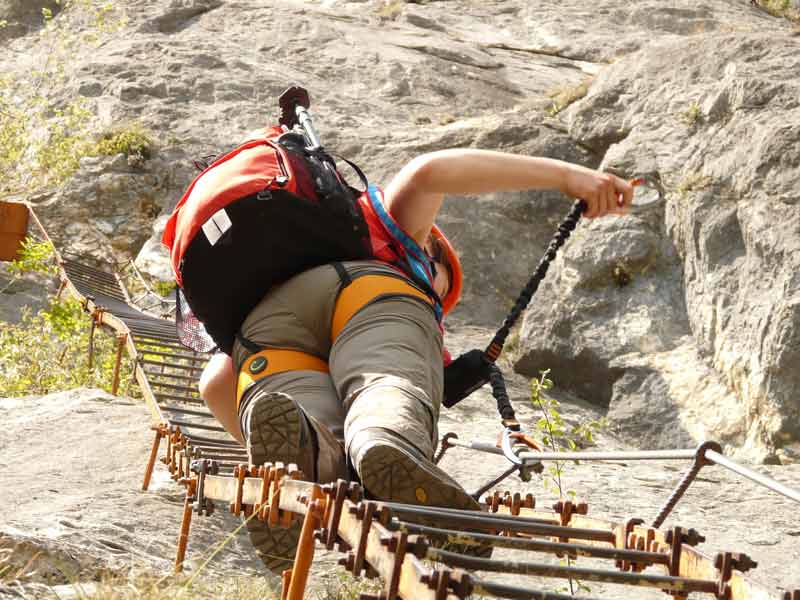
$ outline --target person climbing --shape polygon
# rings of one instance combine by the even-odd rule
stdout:
[[[456,305],[461,291],[461,269],[455,251],[434,222],[446,196],[474,196],[490,192],[553,189],[586,201],[585,218],[625,214],[632,201],[632,185],[616,176],[558,160],[473,149],[452,149],[426,153],[408,162],[382,191],[370,186],[367,211],[376,259],[327,264],[307,270],[272,288],[246,318],[234,343],[232,356],[217,354],[207,365],[200,382],[201,396],[224,427],[247,447],[252,464],[272,462],[296,463],[308,478],[321,483],[347,477],[349,466],[370,495],[387,501],[478,510],[479,504],[452,478],[432,462],[443,389],[442,317]],[[289,558],[296,540],[261,530],[260,535],[270,537],[259,551]]]

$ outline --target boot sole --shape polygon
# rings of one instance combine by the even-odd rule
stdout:
[[[259,466],[267,462],[299,463],[304,441],[300,410],[291,398],[285,395],[275,393],[259,399],[254,407],[250,417],[250,437],[248,441],[248,452],[251,464]]]
[[[279,575],[285,570],[292,567],[298,544],[302,526],[302,520],[296,519],[288,529],[277,527],[271,527],[254,517],[246,523],[250,540],[263,564],[272,572]]]
[[[267,462],[297,463],[303,448],[303,427],[301,422],[303,418],[297,405],[287,395],[275,393],[260,398],[253,408],[250,417],[250,435],[247,446],[250,464],[259,466]],[[251,542],[256,550],[259,557],[267,568],[278,575],[293,564],[301,531],[302,521],[296,519],[290,528],[272,527],[254,517],[246,523]]]
[[[403,451],[393,446],[380,444],[367,449],[361,461],[362,483],[371,494],[384,500],[408,504],[424,505],[474,511],[480,509],[480,504],[457,484],[431,470]],[[485,558],[491,558],[493,551],[493,546],[482,543],[456,543],[449,539],[441,540],[431,538],[433,545],[456,553]],[[436,527],[442,526],[433,517],[408,517],[411,521]]]
[[[383,500],[411,504],[444,507],[467,510],[479,510],[481,506],[458,485],[448,481],[416,461],[416,459],[396,447],[386,444],[377,444],[368,449],[360,461],[362,483],[371,494]]]

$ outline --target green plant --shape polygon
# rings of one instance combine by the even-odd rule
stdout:
[[[589,88],[589,82],[585,81],[575,86],[558,88],[549,92],[548,95],[551,99],[551,104],[547,109],[547,114],[551,116],[555,116],[567,107],[576,101],[586,96]]]
[[[791,0],[759,0],[757,3],[759,7],[768,13],[773,16],[786,18],[791,20],[800,21],[800,11],[793,9]]]
[[[113,156],[120,153],[125,155],[132,164],[140,164],[152,156],[153,141],[150,136],[139,123],[107,132],[102,135],[96,145],[88,151],[92,154]]]
[[[334,575],[326,578],[325,588],[316,595],[316,600],[358,600],[362,593],[367,594],[374,594],[380,592],[382,588],[382,583],[378,580],[360,580],[355,578],[347,572],[341,569],[337,569],[328,575]]]
[[[154,291],[159,295],[165,297],[170,297],[175,293],[176,286],[174,281],[166,281],[156,280],[152,285]]]
[[[594,434],[605,427],[605,423],[602,419],[580,422],[569,427],[560,412],[560,403],[554,398],[548,396],[544,393],[553,388],[553,381],[548,378],[549,369],[540,371],[540,377],[532,379],[530,383],[530,399],[532,404],[540,410],[541,416],[534,426],[540,433],[552,452],[575,451],[582,445],[594,442]],[[577,492],[565,487],[562,477],[564,473],[564,461],[550,461],[542,476],[545,488],[556,493],[561,497],[567,496],[573,499]],[[576,586],[579,591],[592,591],[587,586],[578,580],[570,578],[568,591],[574,595]],[[568,556],[566,564],[571,565],[571,560]]]
[[[405,4],[405,0],[387,0],[376,13],[378,17],[384,20],[394,20],[401,15]]]
[[[21,322],[14,324],[0,322],[0,354],[4,359],[0,371],[0,396],[12,397],[36,394],[40,395],[80,387],[99,387],[111,392],[117,349],[116,338],[101,331],[95,332],[92,338],[90,320],[79,303],[74,299],[62,300],[51,298],[48,306],[35,314],[28,309],[23,309]],[[122,370],[120,383],[123,387],[129,385],[131,376],[128,370]],[[91,338],[93,346],[93,356],[90,362],[88,351]]]
[[[624,287],[631,283],[632,279],[632,275],[626,266],[622,263],[616,263],[612,269],[612,278],[618,287]]]
[[[700,106],[695,100],[689,104],[686,110],[685,110],[679,114],[679,119],[690,127],[695,126],[703,120],[703,114]]]
[[[0,354],[3,358],[0,368],[0,396],[20,396],[34,394],[45,394],[67,389],[91,386],[111,390],[116,362],[117,346],[116,338],[101,331],[95,332],[87,315],[77,300],[50,296],[48,306],[34,314],[27,308],[23,308],[21,322],[14,324],[0,321]],[[55,273],[52,244],[27,238],[23,242],[21,256],[10,264],[16,278],[29,271],[51,275]],[[120,382],[122,386],[131,386],[131,372],[122,369]],[[89,347],[93,347],[91,361],[88,352]]]
[[[4,288],[0,289],[0,293],[6,292],[17,281],[26,273],[38,273],[51,276],[56,274],[57,269],[52,259],[54,255],[54,249],[52,243],[47,241],[38,241],[30,237],[26,237],[22,242],[19,250],[17,259],[8,263],[8,270],[12,277],[10,281]]]
[[[68,66],[77,50],[82,46],[99,43],[105,36],[122,28],[128,20],[114,2],[95,0],[58,0],[62,11],[55,17],[50,9],[42,8],[43,24],[39,34],[39,43],[46,58],[42,62],[23,72],[0,76],[0,192],[27,192],[43,187],[60,185],[75,172],[82,157],[88,155],[92,147],[88,137],[93,115],[83,97],[64,100],[62,91],[68,75]]]

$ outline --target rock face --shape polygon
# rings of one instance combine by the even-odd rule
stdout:
[[[737,34],[715,33],[655,44],[604,69],[586,96],[567,111],[570,135],[604,155],[603,166],[629,173],[658,173],[669,192],[664,211],[643,218],[633,217],[583,226],[562,255],[548,289],[557,301],[536,305],[526,316],[523,334],[525,352],[517,367],[530,374],[542,365],[553,364],[559,380],[573,381],[572,371],[587,374],[574,385],[582,396],[606,407],[620,429],[648,445],[714,436],[731,445],[765,453],[797,441],[799,422],[797,397],[800,336],[800,198],[794,184],[800,174],[800,108],[795,74],[800,66],[800,43],[795,35],[744,30]],[[630,282],[622,286],[613,269],[624,269]]]
[[[79,52],[67,66],[67,84],[52,94],[63,98],[83,96],[95,115],[96,133],[139,120],[158,140],[154,157],[131,166],[124,156],[84,159],[78,173],[65,187],[32,199],[60,247],[131,260],[160,279],[170,276],[166,255],[158,242],[166,217],[194,174],[191,159],[231,147],[248,131],[277,116],[276,97],[295,81],[311,90],[313,114],[325,145],[360,164],[374,182],[385,183],[407,160],[422,152],[456,146],[545,155],[628,174],[658,173],[669,192],[664,208],[648,215],[581,224],[562,252],[534,300],[521,330],[516,366],[526,376],[550,367],[558,384],[601,407],[619,432],[639,446],[687,444],[708,436],[755,457],[791,460],[800,432],[797,397],[800,337],[800,212],[794,182],[799,174],[798,39],[794,25],[744,1],[618,2],[494,0],[477,4],[468,2],[228,2],[221,0],[128,0],[125,32]],[[499,326],[571,201],[548,191],[449,200],[439,219],[462,253],[467,279],[464,302],[450,323]],[[38,24],[30,2],[0,2],[8,51],[0,60],[4,72],[22,74],[44,64],[46,51],[32,34]],[[566,109],[567,102],[588,90],[586,97]]]

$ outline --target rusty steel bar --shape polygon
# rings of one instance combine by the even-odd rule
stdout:
[[[434,509],[394,508],[387,503],[377,502],[379,506],[389,506],[393,512],[414,516],[419,516],[434,519],[440,524],[450,526],[464,527],[468,526],[480,530],[503,530],[569,539],[579,539],[599,541],[614,544],[615,534],[611,531],[577,528],[549,524],[534,520],[520,517],[510,518],[504,518],[489,514],[465,514],[459,515]],[[403,530],[401,525],[398,530]]]
[[[302,526],[287,594],[287,600],[303,600],[305,593],[310,568],[313,561],[315,544],[314,533],[320,523],[326,501],[325,496],[318,485],[313,485],[310,495],[306,497],[308,508]]]
[[[473,540],[477,543],[488,543],[492,546],[520,550],[529,550],[541,552],[618,560],[626,560],[630,562],[669,565],[669,556],[665,554],[636,550],[624,550],[611,547],[592,546],[559,542],[553,542],[537,539],[512,537],[451,530],[403,522],[390,522],[390,529],[401,528],[411,533],[420,534],[433,537],[446,538],[458,543],[470,543],[463,540]]]
[[[163,373],[161,372],[155,373],[145,370],[150,375],[155,375],[153,376],[174,379],[180,379],[186,381],[196,382],[198,377],[174,373]],[[156,361],[149,361],[145,359],[139,358],[138,362],[143,365],[147,365],[163,367],[163,364]],[[181,367],[182,370],[188,370],[187,368]]]
[[[170,406],[161,405],[160,407],[162,411],[193,416],[205,417],[209,419],[216,420],[213,414],[207,411],[202,411]]]
[[[127,333],[117,333],[117,348],[113,373],[112,392],[111,390],[112,395],[116,396],[118,391],[120,380],[120,370],[123,351],[127,341]]]
[[[480,596],[490,596],[515,600],[599,600],[593,597],[579,596],[568,594],[562,594],[555,592],[542,591],[519,587],[476,578],[468,576],[473,588],[473,594]]]
[[[96,326],[96,320],[92,317],[90,327],[88,343],[88,349],[87,368],[91,371],[93,368],[94,342],[94,338]]]
[[[771,478],[749,469],[727,458],[718,452],[711,450],[706,450],[704,454],[705,458],[712,462],[744,477],[754,482],[786,497],[796,502],[800,502],[800,492],[790,488]]]
[[[149,364],[167,368],[182,370],[190,370],[194,371],[199,370],[197,366],[175,362],[162,361],[150,360],[145,358],[141,358],[140,361],[144,364]],[[141,354],[148,354],[146,351]]]
[[[687,471],[670,496],[662,507],[657,515],[651,524],[653,528],[660,528],[663,523],[672,511],[696,477],[703,465],[699,463],[695,462],[689,471]]]
[[[240,443],[232,438],[224,439],[213,438],[192,434],[184,434],[187,440],[191,444],[197,441],[211,445],[228,446],[226,447],[242,448]]]
[[[198,451],[204,455],[196,458],[201,458],[205,457],[208,458],[211,453],[218,452],[227,457],[228,456],[232,459],[243,459],[243,462],[247,462],[247,455],[231,452],[230,448],[226,446],[210,446],[205,449]],[[194,451],[195,447],[191,442],[187,442],[189,449]]]
[[[223,427],[188,422],[169,419],[169,423],[172,425],[176,425],[182,428],[194,428],[198,429],[211,431],[226,432]]]
[[[712,580],[693,579],[681,577],[612,571],[588,568],[529,562],[483,559],[429,547],[426,551],[425,558],[449,565],[474,571],[500,572],[558,578],[569,578],[585,581],[591,581],[645,587],[650,587],[680,592],[700,592],[717,594],[719,582]]]
[[[488,481],[482,485],[475,491],[470,493],[473,498],[478,499],[483,494],[520,469],[518,465],[513,465],[496,477]]]
[[[193,509],[192,505],[194,492],[195,480],[192,480],[187,487],[183,513],[178,541],[178,545],[174,567],[174,572],[178,573],[182,572],[188,542],[188,538],[191,524]]]
[[[407,504],[392,502],[378,501],[381,507],[386,507],[397,513],[402,513],[433,516],[448,516],[476,518],[484,520],[489,519],[502,519],[507,518],[502,515],[476,510],[473,511],[443,507],[431,507],[420,505]],[[534,523],[546,525],[552,525],[558,523],[559,519],[558,513],[553,512],[551,517],[523,517],[522,520],[528,523]]]
[[[159,392],[153,392],[156,399],[163,402],[169,401],[176,402],[181,402],[192,405],[197,406],[205,406],[205,403],[199,398],[194,398]]]
[[[683,496],[702,468],[710,462],[705,458],[705,453],[707,449],[718,450],[722,448],[715,442],[704,442],[699,446],[695,452],[695,458],[692,467],[686,472],[661,509],[651,525],[654,528],[659,528]]]
[[[475,516],[503,519],[503,516],[478,510],[473,510],[457,509],[445,507],[436,507],[385,501],[377,501],[381,505],[398,512],[410,510],[415,511],[429,511],[438,515]],[[559,513],[553,512],[552,517],[548,516],[525,517],[524,520],[528,522],[547,524],[553,524],[559,521]]]
[[[155,435],[145,472],[142,487],[142,491],[147,491],[151,480],[153,470],[162,438],[166,435],[166,427],[163,423],[152,428],[155,432]]]
[[[170,391],[183,392],[187,394],[186,397],[191,400],[200,400],[198,388],[196,387],[154,381],[150,383],[152,387],[156,387],[163,388]]]
[[[189,354],[185,352],[181,353],[171,353],[147,349],[140,350],[140,354],[145,355],[150,355],[167,357],[194,362],[200,362],[204,363],[208,362],[209,358],[204,356]]]
[[[175,348],[182,351],[189,351],[186,347],[179,343],[174,335],[169,336],[165,335],[158,335],[138,334],[134,333],[133,336],[136,342],[145,345]]]

